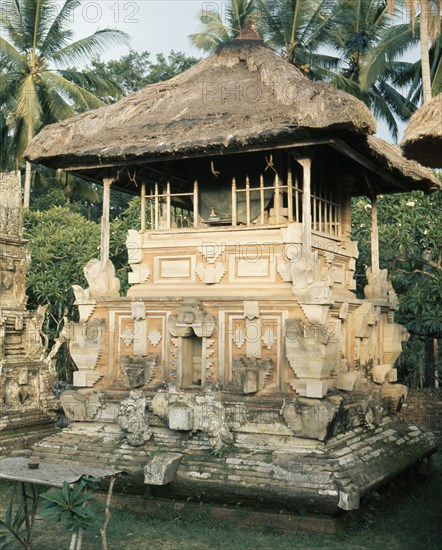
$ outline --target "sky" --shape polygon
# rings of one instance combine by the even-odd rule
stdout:
[[[214,1],[208,2],[197,0],[83,0],[80,7],[73,14],[73,26],[77,37],[85,36],[94,32],[99,28],[112,27],[125,31],[130,37],[130,47],[138,51],[148,51],[153,54],[162,53],[167,53],[171,50],[182,51],[189,55],[202,55],[190,43],[189,35],[198,31],[200,26],[198,16],[204,9],[219,10],[222,14],[227,2]],[[112,48],[102,56],[105,60],[118,57],[126,52],[128,48],[122,46]]]
[[[82,0],[80,7],[70,16],[76,39],[92,34],[98,29],[108,27],[117,28],[126,32],[130,37],[130,48],[139,51],[149,51],[153,56],[158,53],[168,54],[170,50],[181,51],[189,55],[201,57],[202,53],[191,45],[189,35],[198,32],[201,26],[198,16],[204,9],[220,13],[224,21],[227,2],[222,0],[214,1],[189,0]],[[102,58],[106,60],[118,58],[127,53],[129,48],[125,46],[115,46],[103,53]],[[378,121],[378,136],[392,142],[392,140],[385,123]],[[399,122],[400,133],[399,142],[406,125]],[[61,1],[56,0],[59,6]]]

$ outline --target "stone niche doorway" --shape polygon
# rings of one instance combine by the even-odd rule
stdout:
[[[191,387],[193,386],[202,387],[202,360],[203,338],[192,333],[190,336],[182,338],[181,345],[181,381],[180,385],[184,387]]]

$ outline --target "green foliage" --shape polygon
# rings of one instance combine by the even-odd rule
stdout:
[[[104,100],[112,102],[134,92],[138,91],[146,85],[170,79],[191,67],[198,59],[193,57],[189,57],[181,52],[170,51],[167,58],[162,54],[157,54],[155,62],[151,61],[149,52],[145,51],[141,52],[131,51],[117,60],[112,60],[105,62],[98,57],[91,61],[91,69],[96,75],[119,84],[120,92],[112,96],[99,96]]]
[[[321,46],[327,45],[326,41],[330,30],[336,27],[335,18],[339,10],[335,1],[325,0],[256,0],[259,16],[260,28],[267,43],[279,52],[290,63],[296,66],[310,78],[315,79],[324,79],[322,69],[332,70],[338,66],[339,60],[336,56],[326,54],[319,51]]]
[[[410,194],[401,194],[378,197],[378,216],[380,259],[381,268],[387,268],[399,300],[399,309],[397,315],[397,321],[405,325],[410,334],[410,340],[400,361],[401,372],[407,380],[416,382],[421,378],[415,374],[421,372],[423,352],[422,340],[442,338],[442,190],[428,196],[416,191]],[[358,292],[361,297],[365,282],[365,267],[370,265],[370,245],[371,207],[367,198],[356,198],[353,204],[353,238],[359,241],[360,254],[357,269]]]
[[[104,103],[97,97],[97,93],[106,94],[117,93],[118,87],[114,82],[94,74],[66,68],[69,64],[87,62],[92,56],[104,51],[111,45],[127,42],[127,36],[120,31],[111,29],[102,29],[87,37],[72,42],[73,32],[69,27],[72,11],[81,4],[80,0],[65,0],[58,10],[51,0],[3,0],[0,16],[0,109],[8,120],[9,134],[14,136],[16,158],[20,159],[29,138],[44,125],[73,115],[81,111],[100,106]]]
[[[31,253],[31,262],[27,277],[27,288],[29,309],[35,309],[38,305],[49,304],[44,330],[53,341],[60,331],[64,313],[67,312],[69,318],[74,319],[76,315],[72,285],[78,285],[84,288],[88,285],[82,270],[91,259],[99,257],[100,239],[100,225],[94,221],[86,219],[79,211],[75,211],[76,205],[65,205],[52,207],[41,211],[31,210],[24,212],[25,236],[28,240]],[[124,295],[128,287],[127,274],[129,270],[126,243],[128,229],[140,229],[140,198],[136,197],[130,201],[126,210],[111,222],[110,243],[110,255],[121,283],[121,291]],[[65,377],[66,358],[61,354],[58,363],[59,376]]]
[[[51,489],[47,492],[41,495],[44,502],[45,506],[41,512],[42,516],[54,515],[63,525],[68,530],[76,531],[80,530],[86,530],[96,524],[96,515],[94,510],[90,504],[99,485],[99,479],[93,478],[83,477],[72,486],[65,481],[61,489]]]
[[[255,0],[232,0],[228,3],[224,3],[219,7],[225,10],[225,14],[221,11],[217,10],[213,13],[213,5],[202,10],[200,16],[200,21],[202,25],[201,32],[191,35],[190,38],[193,45],[206,52],[214,52],[217,46],[234,38],[240,31],[246,19],[252,19],[256,20],[259,16],[259,12],[257,8]]]
[[[39,494],[43,489],[31,483],[21,483],[21,497],[16,508],[14,505],[15,493],[19,483],[15,483],[14,490],[11,496],[10,501],[6,508],[4,515],[4,519],[0,519],[0,550],[5,550],[12,547],[17,542],[26,549],[31,548],[31,543],[33,536],[35,519],[39,498]]]
[[[80,214],[71,211],[68,207],[54,207],[46,211],[29,211],[25,213],[25,235],[29,240],[32,261],[27,277],[29,304],[32,309],[41,304],[49,303],[48,314],[52,321],[47,328],[51,328],[50,337],[55,337],[55,332],[62,318],[65,308],[70,309],[73,302],[73,295],[71,287],[74,283],[84,287],[86,283],[83,273],[83,268],[87,262],[99,254],[100,234],[99,226],[95,223],[87,220]]]

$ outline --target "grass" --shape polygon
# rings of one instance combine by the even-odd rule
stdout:
[[[130,509],[130,505],[125,508],[114,508],[108,531],[109,550],[162,550],[189,549],[193,550],[276,549],[295,549],[360,550],[364,549],[401,550],[436,549],[442,546],[442,456],[438,455],[433,459],[434,471],[432,477],[420,478],[410,472],[385,487],[378,493],[373,493],[364,506],[363,511],[353,518],[347,529],[338,535],[332,536],[297,533],[279,534],[264,526],[257,525],[255,529],[233,527],[224,522],[215,522],[209,517],[204,506],[191,514],[176,510],[168,514],[160,509],[143,514]],[[64,531],[62,526],[49,518],[37,520],[34,550],[68,549],[70,534]],[[86,533],[83,545],[84,550],[102,549],[98,527]],[[2,513],[12,486],[4,482],[0,487],[0,505]],[[99,515],[104,515],[99,503]]]

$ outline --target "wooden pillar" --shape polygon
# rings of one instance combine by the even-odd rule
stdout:
[[[288,157],[287,182],[287,193],[288,215],[288,219],[289,223],[293,223],[293,189],[292,166],[292,162],[290,157]]]
[[[341,194],[340,205],[341,210],[342,238],[346,240],[350,239],[351,235],[351,194],[349,189],[343,189]]]
[[[166,228],[169,229],[171,228],[171,196],[170,183],[171,182],[167,181],[166,188]]]
[[[144,182],[141,185],[141,208],[140,215],[141,231],[145,232],[146,228],[146,186]]]
[[[303,183],[302,206],[302,222],[303,244],[303,251],[307,252],[311,251],[311,243],[312,239],[311,234],[312,219],[311,208],[311,158],[305,158],[297,160],[303,166]]]
[[[199,224],[199,209],[198,211],[199,205],[199,195],[198,182],[196,179],[194,182],[193,200],[194,218],[194,228],[197,228]]]
[[[379,273],[379,238],[378,233],[377,210],[377,198],[374,194],[371,199],[371,225],[372,223],[371,232],[371,265],[372,273],[375,274]]]
[[[103,178],[103,201],[101,223],[101,235],[100,258],[101,262],[105,263],[109,258],[110,224],[109,216],[110,206],[110,188],[114,178]]]
[[[232,203],[232,226],[236,226],[237,224],[237,200],[236,191],[237,193],[236,181],[235,176],[232,180],[232,192],[231,190],[232,196],[231,195]]]

